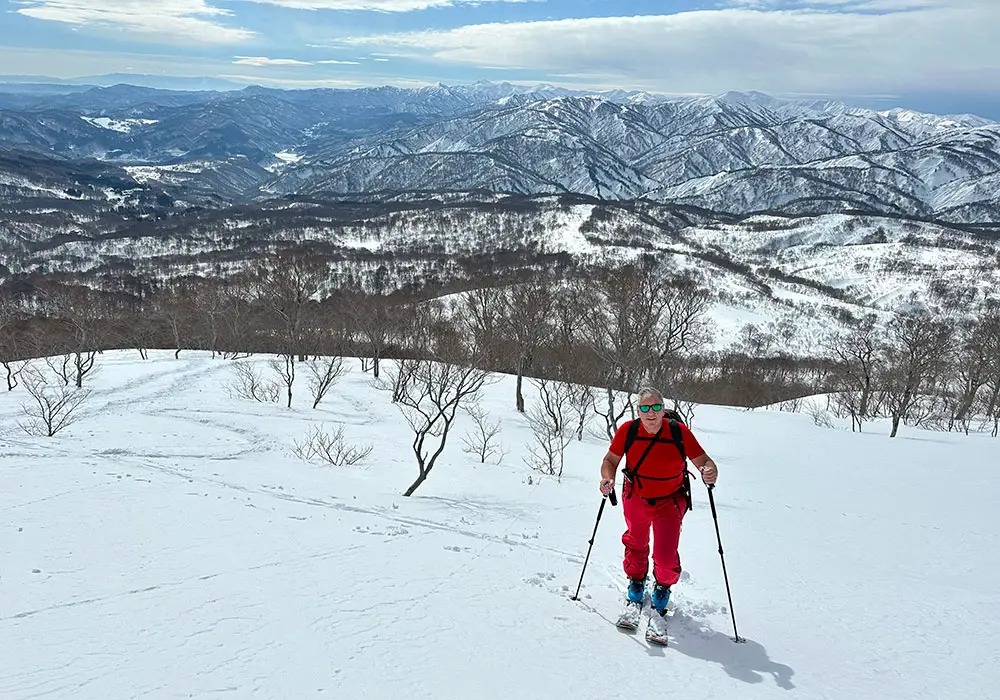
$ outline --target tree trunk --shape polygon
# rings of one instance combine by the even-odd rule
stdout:
[[[519,360],[517,369],[516,390],[516,410],[521,413],[525,413],[525,403],[522,391],[523,373],[522,363]]]
[[[900,422],[900,415],[896,413],[893,413],[892,418],[892,425],[891,432],[889,437],[892,438],[896,437],[898,429]]]
[[[417,478],[408,488],[403,494],[404,497],[408,497],[412,495],[416,490],[426,479],[428,475],[429,471],[421,470]]]

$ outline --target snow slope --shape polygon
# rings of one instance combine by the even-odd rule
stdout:
[[[716,498],[738,629],[748,642],[736,645],[705,488],[697,482],[695,510],[686,517],[681,553],[686,572],[675,590],[670,648],[656,648],[611,626],[623,594],[620,508],[605,507],[578,602],[572,602],[600,502],[597,470],[607,442],[590,436],[569,446],[564,479],[541,478],[522,463],[530,433],[513,408],[513,379],[505,376],[485,390],[481,405],[502,422],[503,464],[481,464],[460,450],[466,415],[429,480],[410,499],[399,496],[416,475],[408,427],[386,393],[376,390],[356,362],[320,409],[310,410],[304,388],[292,409],[229,397],[230,362],[195,353],[153,352],[146,362],[135,352],[104,353],[84,419],[55,438],[28,438],[15,426],[25,394],[21,388],[0,397],[0,513],[0,697],[5,700],[163,698],[572,698],[576,700],[662,696],[690,698],[947,699],[992,697],[1000,683],[996,660],[1000,590],[997,439],[905,430],[893,441],[880,424],[864,434],[815,427],[808,415],[699,406],[692,426],[721,466]],[[366,465],[335,468],[302,463],[289,450],[313,425],[339,422],[352,442],[374,446]]]

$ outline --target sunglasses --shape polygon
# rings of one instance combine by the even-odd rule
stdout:
[[[638,407],[640,412],[647,413],[651,410],[655,412],[659,411],[664,407],[660,402],[655,404],[647,405],[639,405]]]

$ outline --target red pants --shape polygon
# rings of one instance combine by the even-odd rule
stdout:
[[[657,501],[653,504],[633,493],[631,483],[626,481],[623,490],[623,510],[627,528],[622,538],[625,547],[624,568],[626,576],[630,578],[645,578],[648,570],[650,528],[653,534],[653,571],[656,582],[666,585],[673,585],[679,580],[682,569],[678,549],[682,521],[686,506],[684,495],[680,494]]]

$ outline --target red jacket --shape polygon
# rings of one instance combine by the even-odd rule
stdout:
[[[676,493],[683,487],[683,475],[687,465],[682,461],[680,452],[671,441],[670,426],[665,418],[659,441],[654,443],[639,468],[639,488],[633,492],[643,498],[658,498]],[[650,444],[649,439],[653,437],[640,422],[636,438],[625,456],[624,454],[626,437],[630,422],[625,422],[618,429],[612,441],[609,451],[616,455],[624,455],[628,468],[632,471]],[[687,458],[691,459],[703,456],[705,452],[691,431],[684,424],[680,423],[681,434]]]

